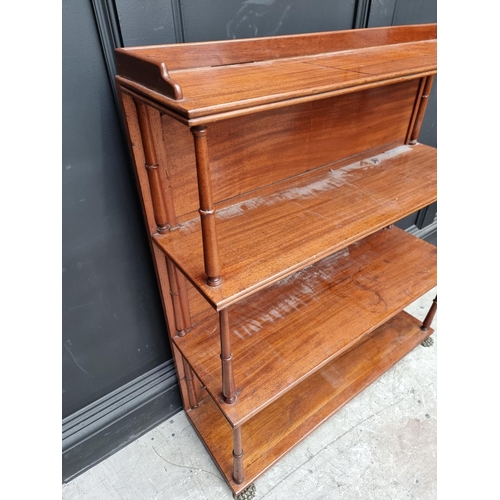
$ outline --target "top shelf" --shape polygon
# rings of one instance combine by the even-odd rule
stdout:
[[[171,258],[191,282],[216,310],[221,310],[311,264],[436,201],[436,149],[420,144],[413,146],[400,146],[369,158],[324,167],[302,174],[251,193],[248,198],[236,204],[217,207],[216,218],[223,281],[220,286],[211,287],[206,284],[203,262],[203,250],[199,217],[181,224],[179,228],[165,235],[154,235],[153,242]]]
[[[286,102],[318,99],[335,93],[350,91],[430,75],[436,73],[436,24],[428,25],[367,29],[267,38],[198,43],[117,49],[116,56],[120,83],[156,100],[184,119],[191,120],[230,114],[231,117],[254,108],[260,109]]]

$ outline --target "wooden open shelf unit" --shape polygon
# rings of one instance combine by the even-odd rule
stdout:
[[[436,248],[391,225],[398,220],[436,201],[436,150],[417,141],[436,67],[436,25],[416,25],[265,38],[117,49],[116,56],[119,74],[116,79],[169,331],[185,411],[234,494],[238,494],[309,433],[431,334],[430,324],[437,306],[435,300],[423,324],[404,312],[404,308],[436,285]]]

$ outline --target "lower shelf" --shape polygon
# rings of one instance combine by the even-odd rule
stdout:
[[[240,426],[296,385],[341,354],[436,285],[436,248],[398,228],[380,231],[313,265],[229,308],[229,320],[235,385],[239,394],[236,404],[229,405],[222,402],[219,322],[217,315],[210,316],[192,328],[185,336],[173,338],[175,344],[233,427]]]
[[[203,400],[197,408],[186,413],[234,493],[239,493],[329,417],[379,377],[431,334],[432,330],[421,332],[421,322],[403,311],[375,330],[360,344],[329,363],[242,425],[243,458],[245,481],[239,485],[232,480],[233,462],[232,458],[233,440],[233,431],[210,396]]]

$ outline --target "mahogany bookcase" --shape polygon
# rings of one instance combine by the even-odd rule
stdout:
[[[436,285],[436,248],[392,225],[396,221],[436,201],[436,149],[417,142],[436,68],[436,24],[426,24],[238,40],[116,49],[117,85],[122,107],[185,410],[197,432],[235,495],[248,490],[254,480],[313,430],[431,334],[430,324],[437,306],[433,304],[423,324],[402,310]]]

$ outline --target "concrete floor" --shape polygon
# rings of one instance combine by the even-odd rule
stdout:
[[[424,500],[437,498],[437,414],[436,391],[437,332],[433,334],[434,346],[418,347],[337,413],[256,481],[256,500],[352,500],[413,499]],[[62,500],[218,500],[233,499],[232,494],[187,419],[185,412],[181,412],[63,487]],[[423,320],[436,292],[432,290],[405,310]]]

